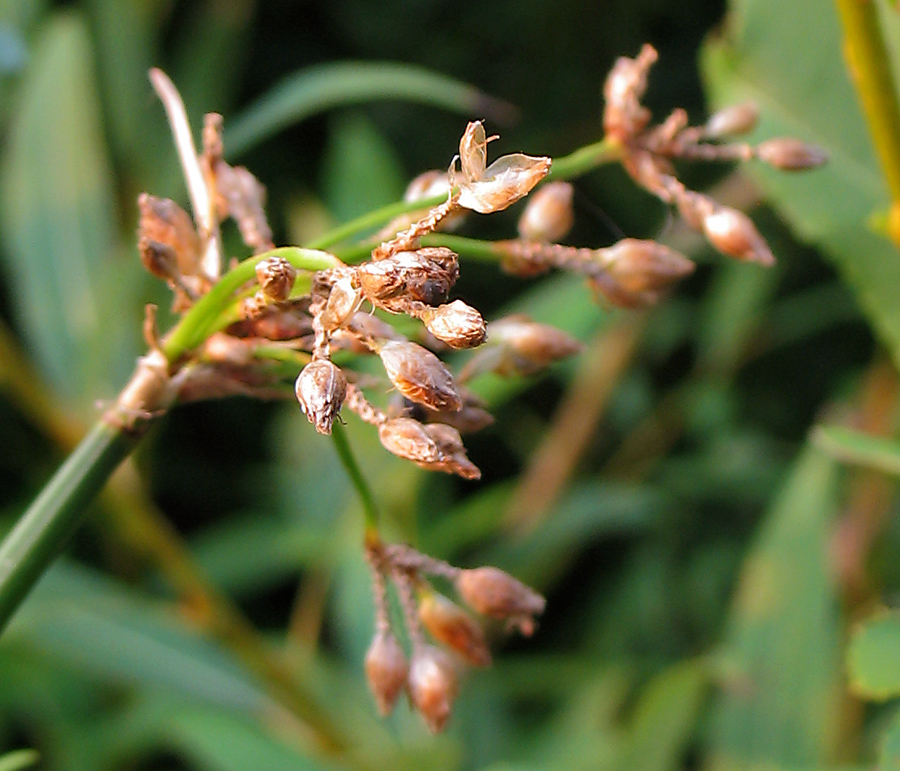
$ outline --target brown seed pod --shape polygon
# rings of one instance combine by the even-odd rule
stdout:
[[[766,141],[757,146],[755,151],[758,158],[773,167],[785,171],[807,170],[822,166],[827,160],[827,154],[821,148],[794,138],[774,138]]]
[[[378,348],[378,352],[388,376],[401,394],[412,401],[435,410],[459,410],[462,406],[462,401],[456,388],[452,376],[437,356],[413,342],[392,340],[381,343]]]
[[[476,347],[482,344],[486,338],[486,325],[483,318],[479,312],[461,300],[456,300],[448,304],[441,305],[436,308],[429,307],[420,312],[420,317],[431,334],[454,349],[466,349]]]
[[[481,614],[496,618],[511,620],[527,637],[534,631],[534,617],[543,613],[546,603],[543,597],[505,572],[495,567],[480,567],[461,571],[455,581],[455,587],[460,596],[469,607]]]
[[[433,734],[443,731],[450,717],[453,703],[458,693],[459,686],[457,672],[448,654],[431,645],[421,645],[414,652],[409,668],[408,685],[410,697],[413,705],[423,718]]]
[[[580,352],[582,347],[579,342],[566,333],[551,326],[533,321],[526,316],[520,315],[513,315],[491,323],[489,329],[492,342],[499,345],[503,350],[493,369],[500,375],[520,374],[531,374],[555,362]]]
[[[744,213],[728,207],[718,207],[703,219],[703,231],[710,243],[723,254],[742,260],[756,262],[765,266],[775,265],[775,258],[767,244],[756,228],[751,219]]]
[[[748,102],[727,107],[714,113],[707,121],[704,127],[703,136],[712,139],[730,136],[738,136],[748,133],[754,129],[758,121],[759,111],[756,103]]]
[[[424,627],[434,639],[455,651],[471,666],[484,667],[491,665],[491,655],[483,631],[477,622],[457,605],[447,598],[434,592],[429,592],[420,601],[418,607],[419,617]]]
[[[345,399],[347,388],[347,380],[342,370],[327,359],[317,359],[306,365],[296,380],[295,389],[296,396],[303,412],[319,433],[330,434],[333,424]]]
[[[437,422],[424,425],[424,430],[434,442],[440,454],[440,459],[432,463],[419,463],[423,467],[455,474],[467,480],[475,480],[480,479],[481,475],[480,469],[468,459],[459,431],[455,428],[446,424]]]
[[[530,198],[518,222],[517,227],[520,237],[527,240],[548,243],[560,241],[570,230],[574,222],[573,199],[574,189],[569,182],[549,182],[540,187]]]
[[[274,301],[283,301],[289,298],[298,274],[297,269],[288,261],[282,257],[274,256],[262,260],[257,264],[255,270],[257,281],[266,297]]]
[[[411,251],[400,251],[384,259],[361,264],[357,270],[359,283],[363,294],[374,304],[393,312],[405,312],[411,301],[433,306],[446,301],[449,291],[459,276],[457,256],[451,250],[441,247],[432,247]]]
[[[168,281],[178,280],[182,277],[199,275],[201,258],[199,239],[190,216],[174,201],[142,193],[138,199],[140,215],[138,234],[139,238],[138,246],[144,266],[151,273]]]
[[[379,438],[383,446],[396,456],[422,464],[432,464],[438,462],[442,459],[442,455],[436,444],[426,431],[424,426],[417,421],[409,418],[400,417],[387,420],[379,426]]]
[[[376,633],[366,654],[364,663],[367,680],[380,714],[385,717],[392,711],[397,699],[407,682],[408,664],[402,648],[391,630],[384,630]]]

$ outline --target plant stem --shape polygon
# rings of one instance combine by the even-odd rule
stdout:
[[[895,243],[900,243],[900,105],[891,69],[890,57],[880,28],[877,9],[871,0],[836,0],[844,32],[844,51],[848,69],[855,84],[869,128],[892,198],[890,233]]]
[[[12,615],[44,571],[57,555],[79,522],[85,509],[104,485],[110,475],[136,445],[142,434],[124,430],[102,420],[97,422],[59,469],[0,545],[0,632],[4,629]]]
[[[347,438],[345,428],[339,422],[335,422],[332,427],[332,439],[339,458],[355,489],[363,506],[366,535],[367,539],[378,534],[378,527],[379,515],[374,495],[357,462]]]
[[[604,139],[597,142],[577,149],[568,155],[558,158],[554,158],[547,179],[552,180],[569,180],[582,175],[600,166],[618,160],[621,151],[619,144],[608,139]]]

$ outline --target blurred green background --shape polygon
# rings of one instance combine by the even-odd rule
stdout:
[[[601,85],[614,59],[650,42],[660,51],[646,100],[658,119],[679,105],[698,123],[716,106],[752,98],[763,110],[758,138],[785,133],[822,144],[833,158],[826,170],[793,177],[723,166],[681,168],[683,180],[752,215],[780,261],[773,270],[726,262],[615,167],[576,180],[574,245],[603,246],[622,236],[658,238],[695,258],[698,272],[655,310],[635,314],[599,308],[578,279],[555,275],[531,283],[507,277],[492,265],[464,263],[455,293],[492,318],[516,310],[565,329],[586,343],[584,355],[535,380],[479,382],[498,422],[466,443],[485,476],[476,484],[424,472],[383,452],[372,430],[349,417],[347,432],[384,511],[389,536],[459,565],[496,564],[547,593],[549,607],[533,640],[498,639],[495,664],[466,681],[447,735],[433,739],[406,707],[380,722],[366,691],[361,661],[372,633],[371,591],[360,547],[362,514],[329,442],[314,433],[295,405],[232,399],[177,408],[153,431],[0,640],[0,752],[33,747],[46,770],[535,769],[825,768],[899,763],[900,734],[892,698],[900,692],[900,625],[888,610],[855,635],[846,671],[847,640],[858,621],[897,600],[900,521],[890,474],[839,463],[807,438],[819,422],[894,437],[900,393],[900,255],[870,224],[890,204],[840,52],[838,13],[818,0],[637,0],[588,3],[565,0],[279,2],[275,0],[0,0],[0,524],[11,525],[105,403],[112,401],[144,348],[139,329],[145,302],[168,306],[166,288],[141,270],[134,245],[139,191],[187,201],[163,112],[146,81],[149,66],[162,67],[180,87],[195,129],[209,110],[225,115],[227,158],[250,168],[269,189],[269,214],[279,243],[296,243],[401,196],[407,180],[428,168],[446,168],[468,119],[486,118],[499,152],[564,155],[601,137]],[[448,76],[517,107],[514,113],[487,99],[481,113],[441,108],[441,88],[428,104],[368,95],[348,103],[320,66],[342,61],[405,62]],[[266,135],[248,130],[239,153],[228,154],[228,129],[259,118],[263,95],[302,72],[307,79],[284,87],[310,109]],[[869,455],[838,431],[817,444],[890,468],[897,451],[879,444]],[[468,222],[465,232],[487,239],[514,236],[515,212]],[[897,14],[879,2],[888,45],[900,40]],[[30,755],[0,756],[0,769],[24,767]],[[328,109],[315,109],[305,82],[319,88]]]

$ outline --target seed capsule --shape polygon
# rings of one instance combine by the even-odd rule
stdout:
[[[466,604],[480,614],[501,619],[509,619],[528,637],[533,631],[534,625],[533,617],[542,613],[546,603],[543,597],[505,572],[495,567],[480,567],[474,569],[462,570],[455,581],[455,588]]]
[[[480,469],[471,462],[467,456],[459,431],[452,426],[438,422],[424,425],[424,430],[436,445],[441,458],[435,462],[426,464],[420,463],[421,466],[432,469],[455,474],[465,479],[472,480],[480,479],[481,475]]]
[[[142,193],[137,200],[140,212],[139,231],[139,248],[143,264],[148,271],[157,276],[170,281],[186,276],[197,276],[200,271],[200,251],[199,240],[190,216],[174,201]]]
[[[481,627],[457,605],[442,595],[432,592],[419,601],[418,613],[424,627],[434,639],[454,650],[468,663],[474,666],[485,667],[491,665],[491,655]]]
[[[466,349],[476,347],[482,344],[486,338],[486,326],[483,318],[479,312],[461,300],[456,300],[451,303],[432,308],[427,308],[422,312],[421,317],[428,331],[437,338],[451,347],[457,349]]]
[[[574,188],[568,182],[549,182],[540,187],[529,200],[518,222],[518,232],[523,239],[546,243],[557,242],[569,232],[574,222],[573,199]]]
[[[361,294],[359,288],[355,287],[352,276],[345,276],[338,279],[331,287],[327,300],[319,318],[323,328],[327,331],[333,331],[343,326],[355,313],[361,302]]]
[[[694,263],[678,253],[652,240],[622,239],[613,246],[597,252],[611,285],[598,280],[594,284],[595,288],[613,302],[628,307],[651,304],[657,301],[660,291],[694,271]]]
[[[392,711],[398,697],[407,682],[408,664],[402,648],[393,633],[387,629],[376,633],[366,654],[364,663],[367,680],[380,714],[385,717]]]
[[[776,138],[765,141],[756,147],[756,154],[759,159],[775,168],[786,171],[805,170],[819,167],[827,161],[827,154],[821,148],[794,138]]]
[[[387,258],[362,264],[357,270],[362,293],[373,303],[393,312],[405,312],[411,300],[429,305],[437,305],[446,301],[449,292],[459,275],[457,255],[450,250],[442,247],[431,247],[412,251],[398,252]]]
[[[255,268],[257,281],[266,297],[275,301],[282,301],[288,299],[292,290],[298,273],[291,263],[282,257],[273,256],[260,261]]]
[[[409,693],[413,705],[423,718],[430,731],[437,733],[443,731],[450,717],[453,703],[458,693],[458,677],[452,662],[446,653],[431,645],[422,645],[414,653],[410,663],[408,681]]]
[[[759,111],[755,103],[750,102],[727,107],[714,113],[708,120],[704,128],[704,135],[711,139],[747,134],[754,129],[758,121]]]
[[[306,365],[298,377],[295,386],[295,393],[303,412],[319,433],[330,435],[333,423],[338,414],[346,396],[347,380],[342,370],[327,359],[317,359]]]
[[[436,444],[426,431],[424,426],[416,420],[401,417],[388,420],[379,426],[379,438],[383,446],[390,452],[399,457],[421,464],[431,464],[440,461],[442,456]]]
[[[742,212],[728,207],[719,207],[703,219],[703,230],[710,243],[723,254],[743,260],[755,262],[765,266],[772,266],[775,262],[775,257],[749,217]]]
[[[378,350],[387,375],[403,396],[415,402],[435,410],[459,410],[462,406],[462,401],[456,388],[452,376],[437,356],[419,345],[406,341],[388,341],[381,344]]]
[[[535,322],[523,315],[513,315],[491,323],[490,332],[492,343],[498,343],[504,349],[500,358],[493,368],[500,375],[520,374],[527,375],[536,372],[552,363],[580,352],[581,344],[566,333],[551,326]]]

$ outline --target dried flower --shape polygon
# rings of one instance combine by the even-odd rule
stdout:
[[[605,269],[604,273],[593,278],[592,285],[612,302],[627,307],[652,304],[658,299],[660,291],[694,271],[695,264],[677,252],[652,240],[622,239],[613,246],[597,252]]]
[[[759,111],[755,103],[750,102],[726,107],[714,113],[707,121],[704,127],[703,133],[705,137],[712,139],[746,134],[754,129],[758,121]]]
[[[646,90],[647,84],[647,73],[658,57],[656,50],[646,43],[636,58],[621,57],[617,59],[604,84],[605,107],[604,112],[604,128],[608,136],[625,141],[644,130],[650,121],[650,112],[640,104],[640,100]]]
[[[451,303],[432,308],[427,308],[419,314],[429,332],[435,337],[455,349],[469,349],[480,345],[486,340],[486,326],[483,318],[479,312],[461,300],[456,300]]]
[[[466,604],[480,614],[501,619],[507,619],[519,628],[523,635],[530,636],[534,628],[534,616],[542,613],[546,603],[543,597],[505,572],[495,567],[480,567],[461,571],[455,581],[455,588]]]
[[[451,600],[436,592],[429,592],[419,600],[418,611],[419,617],[424,627],[434,639],[455,651],[471,666],[485,667],[491,665],[491,655],[481,627],[470,616]]]
[[[549,171],[552,159],[545,157],[532,157],[520,153],[503,156],[489,166],[486,166],[487,144],[497,137],[486,138],[482,123],[477,121],[469,123],[461,140],[459,153],[460,171],[456,169],[456,157],[452,162],[449,174],[452,183],[460,189],[458,204],[463,207],[484,214],[501,211],[528,194]]]
[[[776,138],[765,141],[756,147],[756,154],[759,159],[777,169],[786,171],[805,170],[819,167],[827,161],[827,154],[821,148],[794,138]]]
[[[775,258],[768,246],[748,216],[742,212],[728,207],[718,207],[703,219],[703,231],[712,245],[724,254],[738,259],[755,262],[765,266],[772,266],[775,262]]]
[[[347,380],[342,370],[327,359],[317,359],[306,365],[296,380],[295,392],[303,412],[319,433],[330,435],[333,423],[338,414],[346,396]]]
[[[362,292],[372,303],[393,312],[405,312],[412,301],[434,306],[446,301],[449,291],[459,276],[457,254],[443,247],[432,247],[410,251],[401,251],[379,260],[361,264],[358,269],[358,278]]]
[[[293,288],[298,272],[288,260],[278,256],[272,256],[258,262],[255,269],[257,281],[266,297],[275,301],[282,301],[288,299]]]
[[[429,463],[419,463],[423,467],[455,474],[465,479],[476,480],[481,477],[481,471],[468,458],[458,430],[450,425],[439,423],[424,424],[424,430],[434,442],[439,452],[440,457],[438,461]]]
[[[174,201],[142,193],[137,200],[140,213],[138,246],[144,267],[152,274],[171,282],[187,276],[197,276],[200,272],[200,244],[193,222],[188,214]]]
[[[549,182],[539,188],[529,200],[518,222],[518,232],[523,239],[547,243],[559,241],[569,232],[574,222],[573,201],[574,188],[569,182]]]
[[[446,653],[431,645],[421,645],[414,652],[409,668],[408,685],[410,697],[414,707],[420,713],[429,729],[435,734],[443,731],[450,717],[453,703],[458,693],[458,678],[454,665]]]
[[[491,323],[489,329],[492,343],[501,347],[502,355],[493,367],[494,371],[502,375],[521,374],[525,375],[534,373],[554,362],[568,357],[580,352],[582,346],[579,342],[564,332],[548,325],[535,322],[523,315],[513,315]]]
[[[399,417],[387,420],[379,426],[379,437],[382,444],[388,451],[399,457],[421,464],[431,464],[439,462],[442,456],[436,444],[426,431],[424,426],[417,421],[410,418]]]
[[[361,292],[354,282],[353,276],[347,275],[339,278],[332,284],[325,304],[319,316],[319,320],[323,328],[327,331],[333,331],[344,325],[356,311],[362,299]]]
[[[380,714],[385,717],[392,711],[397,699],[407,682],[408,664],[403,650],[395,636],[390,630],[381,630],[376,633],[366,654],[364,663],[367,680]]]
[[[459,410],[462,406],[462,401],[456,388],[452,376],[437,356],[413,342],[392,340],[381,343],[377,350],[388,376],[399,392],[412,401],[436,410]]]

